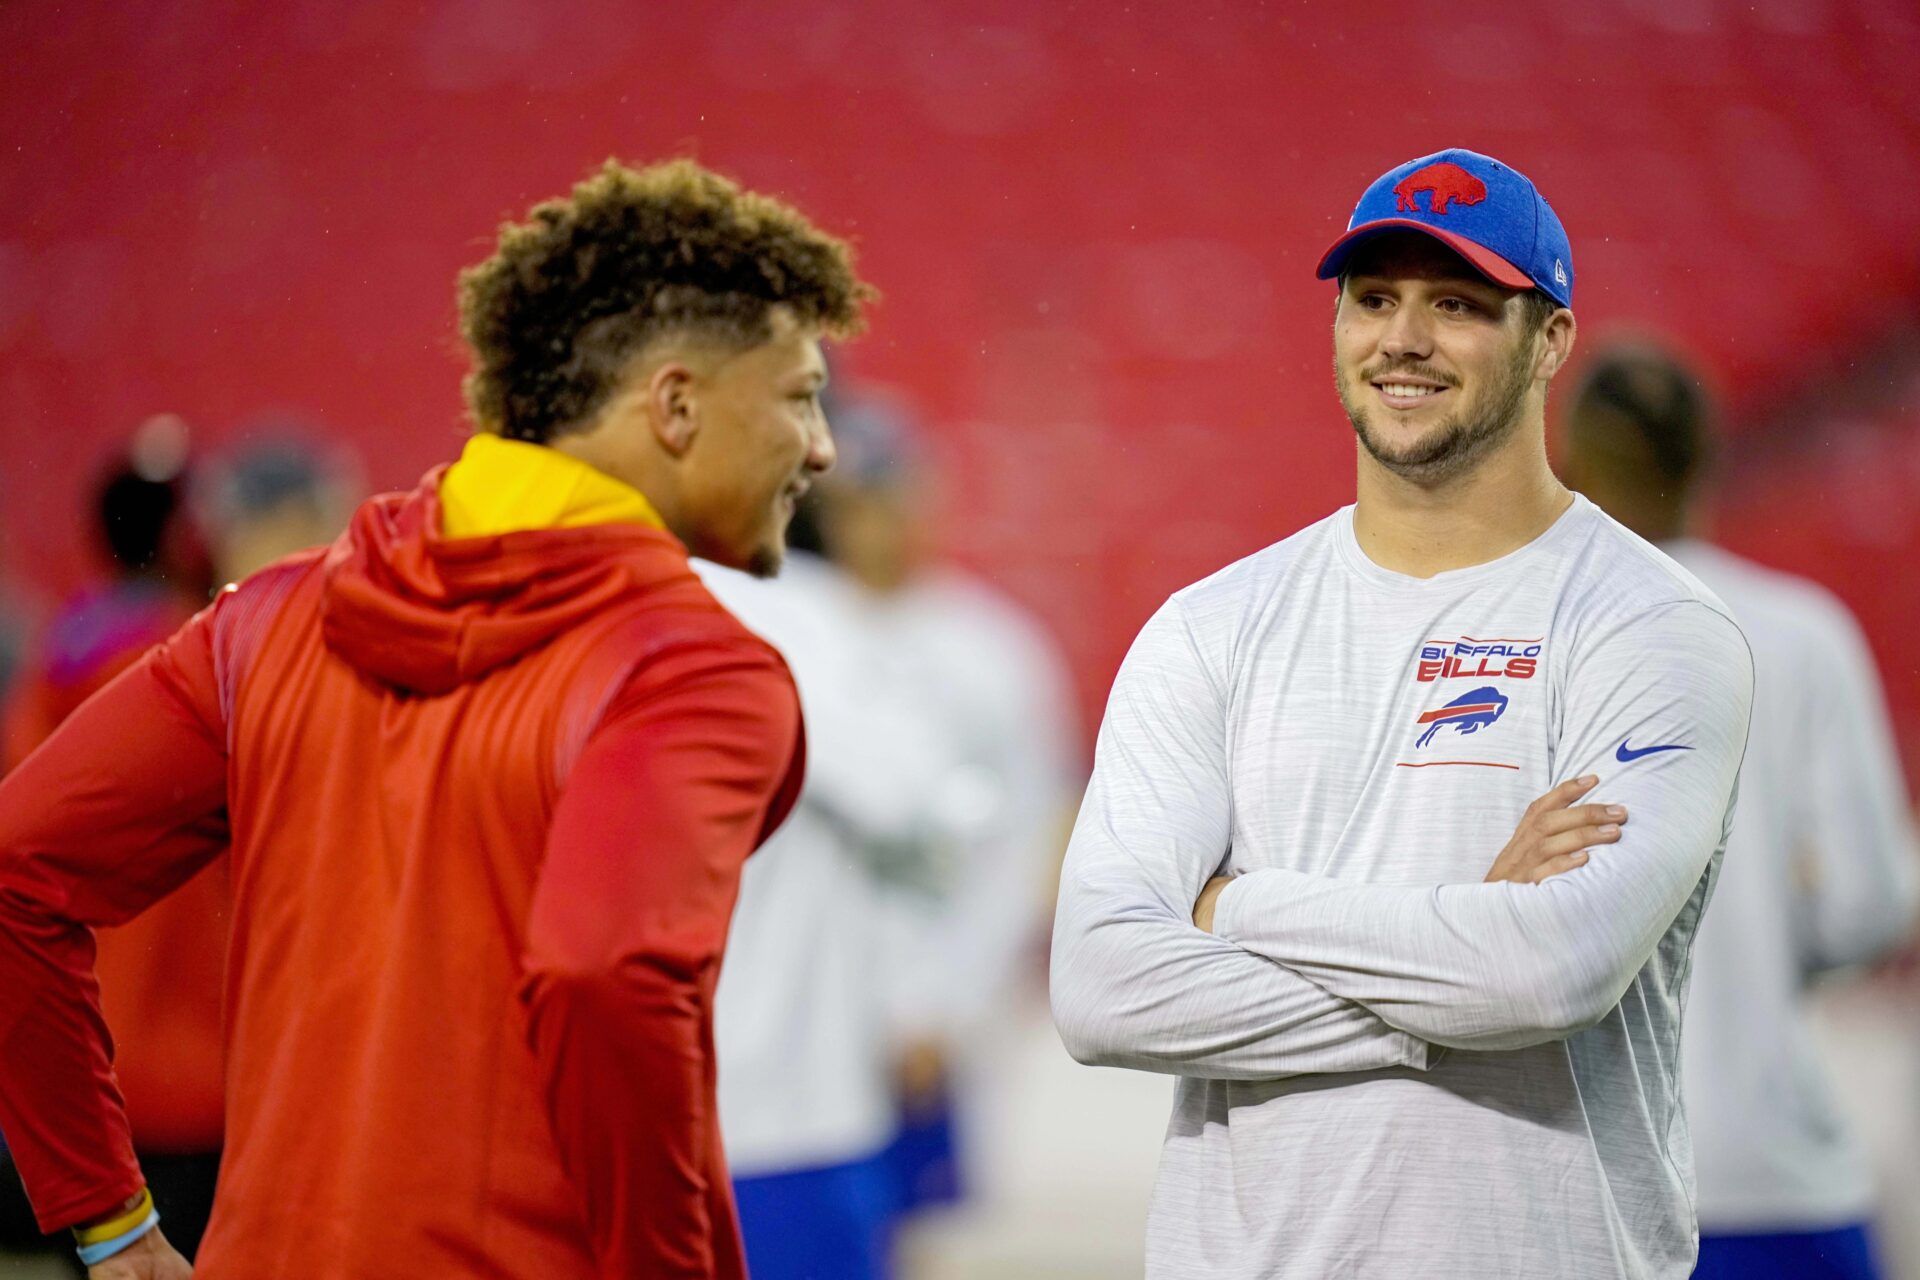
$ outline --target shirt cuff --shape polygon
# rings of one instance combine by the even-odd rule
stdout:
[[[1242,906],[1249,900],[1250,894],[1245,885],[1254,873],[1246,872],[1234,877],[1215,899],[1212,932],[1223,940],[1239,943],[1240,933],[1236,927],[1240,920]]]

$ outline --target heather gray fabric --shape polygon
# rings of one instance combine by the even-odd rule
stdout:
[[[1334,1280],[1339,1277],[1688,1277],[1696,1251],[1690,1151],[1676,1072],[1689,949],[1719,861],[1747,730],[1752,678],[1747,646],[1721,603],[1668,559],[1579,498],[1541,538],[1500,560],[1419,581],[1381,569],[1359,550],[1349,508],[1175,595],[1143,629],[1117,678],[1062,882],[1052,970],[1055,1019],[1077,1058],[1181,1075],[1148,1225],[1148,1275],[1173,1280]],[[1480,883],[1529,802],[1561,780],[1587,772],[1603,778],[1595,797],[1631,808],[1625,836],[1582,868],[1536,887]],[[1220,898],[1214,938],[1190,925],[1191,903],[1220,867],[1240,878]]]

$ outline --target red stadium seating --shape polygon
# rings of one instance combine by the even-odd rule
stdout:
[[[90,459],[150,411],[181,411],[215,437],[269,405],[310,408],[367,449],[377,482],[398,485],[452,452],[460,429],[451,277],[486,250],[494,223],[572,181],[608,154],[649,158],[687,149],[853,233],[887,300],[844,370],[909,389],[939,429],[959,500],[950,543],[1042,610],[1070,646],[1091,714],[1131,633],[1170,588],[1293,530],[1347,500],[1351,443],[1326,375],[1331,290],[1310,272],[1368,180],[1397,161],[1451,144],[1497,153],[1536,178],[1565,220],[1577,250],[1579,316],[1590,336],[1625,327],[1665,332],[1708,361],[1732,399],[1736,429],[1817,377],[1851,377],[1854,355],[1914,312],[1920,284],[1920,14],[1908,0],[1621,0],[1257,6],[1232,0],[1127,7],[964,1],[540,6],[495,0],[251,6],[36,2],[8,6],[11,62],[0,109],[23,144],[0,152],[0,402],[8,445],[0,477],[11,560],[56,586],[73,582],[84,563],[72,530]],[[1777,513],[1846,499],[1828,490]]]

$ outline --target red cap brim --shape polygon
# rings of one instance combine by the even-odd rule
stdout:
[[[1382,232],[1401,229],[1422,232],[1446,244],[1489,280],[1504,287],[1516,289],[1530,289],[1539,287],[1526,273],[1504,258],[1468,239],[1417,220],[1396,218],[1376,220],[1354,228],[1341,237],[1324,254],[1316,270],[1317,277],[1324,279],[1338,276],[1355,247]]]

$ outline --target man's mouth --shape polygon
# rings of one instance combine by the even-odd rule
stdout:
[[[1446,385],[1432,380],[1395,374],[1369,381],[1384,402],[1394,409],[1412,409],[1428,404],[1449,390]]]

